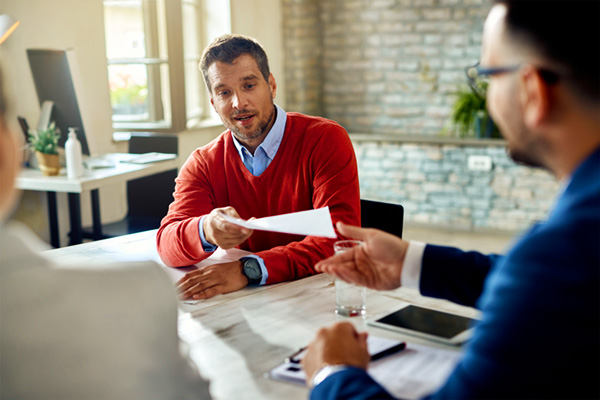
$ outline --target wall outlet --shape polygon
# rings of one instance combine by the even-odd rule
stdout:
[[[490,156],[474,155],[468,157],[468,169],[471,171],[484,171],[486,172],[492,170],[492,161]]]

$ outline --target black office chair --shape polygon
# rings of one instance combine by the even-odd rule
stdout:
[[[362,227],[379,229],[402,238],[404,210],[402,205],[361,199],[361,215]]]
[[[102,225],[102,237],[112,237],[159,228],[161,219],[167,214],[169,205],[173,200],[173,194],[175,186],[174,180],[177,176],[177,168],[154,175],[133,180],[127,182],[128,215],[122,220]],[[140,154],[151,152],[178,153],[178,139],[176,135],[160,135],[141,132],[133,132],[129,142],[129,153]]]

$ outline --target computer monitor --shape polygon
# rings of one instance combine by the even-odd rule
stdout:
[[[49,120],[54,121],[61,134],[58,145],[63,148],[68,135],[68,128],[73,127],[77,128],[77,137],[81,144],[83,154],[89,155],[90,153],[79,106],[70,63],[69,50],[31,49],[26,49],[39,103],[42,108],[42,118],[44,118],[44,111],[48,111],[48,100],[53,103]],[[42,107],[45,101],[47,106]]]

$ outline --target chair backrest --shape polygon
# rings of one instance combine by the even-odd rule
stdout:
[[[361,199],[361,215],[362,227],[379,229],[402,238],[404,210],[402,205],[381,202],[369,200]]]
[[[167,214],[168,208],[173,199],[173,194],[175,186],[175,179],[177,176],[177,168],[157,174],[129,181],[127,185],[128,203],[128,216],[150,217],[155,219],[159,222]],[[165,135],[150,134],[139,132],[132,133],[129,143],[129,153],[140,154],[150,152],[178,153],[178,139],[176,135],[163,134]]]

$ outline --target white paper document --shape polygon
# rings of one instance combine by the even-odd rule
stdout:
[[[408,400],[418,399],[434,392],[443,385],[458,362],[461,356],[460,352],[421,345],[407,343],[406,349],[376,361],[369,363],[368,374],[394,396]],[[305,384],[306,375],[299,364],[284,362],[271,370],[270,376],[275,379],[301,384]],[[369,336],[368,341],[369,353],[373,354],[399,342],[375,336]],[[295,357],[302,359],[304,351]]]
[[[395,355],[374,362],[369,365],[368,371],[371,376],[389,392],[393,395],[407,400],[418,399],[434,392],[443,385],[460,359],[461,353],[456,351],[409,343],[405,350]]]
[[[336,234],[334,230],[330,212],[328,207],[268,217],[252,220],[245,220],[229,216],[225,214],[221,214],[228,222],[251,229],[301,235],[307,235],[331,238],[337,238]]]
[[[147,153],[132,155],[128,159],[121,160],[122,163],[139,164],[145,164],[169,160],[177,158],[177,154],[167,153],[149,152],[151,153]]]

